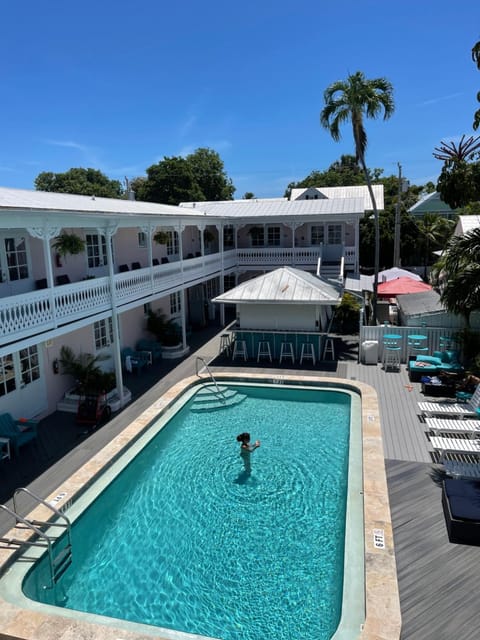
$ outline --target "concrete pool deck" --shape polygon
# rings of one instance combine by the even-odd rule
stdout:
[[[275,380],[343,386],[358,391],[362,398],[362,413],[364,469],[365,562],[366,576],[366,618],[363,630],[359,630],[358,637],[366,640],[399,638],[401,622],[392,529],[385,472],[379,409],[377,395],[372,387],[363,383],[332,377],[324,377],[313,371],[306,375],[301,372],[263,372],[249,371],[248,377],[259,381],[271,379],[273,374]],[[148,637],[163,637],[153,628],[138,633],[125,629],[123,625],[103,626],[99,629],[97,625],[58,615],[47,615],[39,610],[26,610],[3,600],[0,615],[0,629],[7,637],[47,639],[75,637],[81,640],[94,637],[138,639]],[[74,499],[116,456],[145,430],[151,421],[168,408],[181,392],[199,380],[196,376],[185,377],[169,388],[158,398],[131,420],[129,424],[104,447],[93,455],[87,462],[46,497],[47,501],[63,497],[55,503],[58,508]],[[217,379],[237,378],[243,374],[238,370],[215,372]],[[4,567],[12,559],[13,550],[2,548],[0,552],[0,562]],[[42,519],[48,517],[44,507],[38,507],[32,517]]]

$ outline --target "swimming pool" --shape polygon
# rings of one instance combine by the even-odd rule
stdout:
[[[122,442],[117,442],[118,438],[113,442],[108,452],[100,452],[85,466],[90,468],[73,475],[71,480],[64,484],[65,491],[55,498],[67,503],[70,499],[79,489],[81,485],[86,486],[85,478],[89,475],[97,475],[99,468],[105,465],[110,469],[93,483],[89,481],[90,487],[88,491],[81,490],[82,498],[76,500],[67,511],[68,515],[75,518],[85,509],[84,501],[91,499],[90,493],[101,493],[111,482],[113,476],[117,474],[125,464],[124,459],[130,460],[134,458],[141,449],[147,440],[151,438],[154,427],[150,426],[144,434],[141,425],[146,427],[156,412],[160,410],[164,412],[179,391],[175,388],[156,403],[125,430],[121,437]],[[361,463],[353,473],[353,475],[358,475],[359,481],[357,485],[358,495],[355,490],[353,500],[347,499],[347,519],[345,555],[345,578],[342,617],[339,632],[342,638],[351,637],[359,637],[359,629],[364,616],[364,609],[362,605],[354,612],[354,606],[363,600],[363,583],[364,557],[362,525],[352,528],[351,524],[355,517],[355,512],[361,517],[357,522],[362,522],[363,502],[362,498]],[[14,574],[20,575],[25,573],[25,564],[16,563],[9,576],[8,581],[2,580],[1,589],[1,596],[4,602],[15,602],[25,616],[29,609],[36,612],[35,617],[31,619],[30,625],[39,624],[42,619],[47,624],[61,625],[59,615],[73,620],[79,637],[85,637],[92,632],[92,624],[101,624],[123,629],[128,629],[130,633],[136,632],[142,634],[156,634],[161,633],[161,637],[168,638],[184,637],[180,634],[163,629],[156,629],[143,625],[123,623],[118,620],[109,620],[98,615],[80,613],[65,609],[41,605],[30,601],[22,601],[21,595],[12,588]],[[251,491],[250,480],[254,480],[256,475],[259,475],[261,458],[254,458],[258,454],[267,454],[266,440],[261,449],[253,454],[252,458],[255,462],[251,479],[246,482],[242,481],[241,469],[236,468],[234,476],[229,475],[230,486],[242,491]],[[369,552],[369,562],[366,567],[367,577],[372,573],[372,567],[377,564],[377,557],[381,564],[382,571],[390,564],[389,559],[391,557],[389,540],[387,540],[388,559],[383,552],[379,552],[375,549],[371,553],[372,546],[368,535],[366,542],[366,547]],[[385,618],[383,601],[390,607],[392,601],[383,599],[386,582],[383,581],[381,590],[375,594],[375,606],[370,608],[370,618],[374,623],[377,618],[375,609],[377,604],[381,603],[380,619],[384,625]],[[371,452],[375,451],[375,443],[372,437],[378,429],[375,415],[363,412],[363,428],[365,432],[366,420],[370,422],[368,433],[370,441],[368,448]],[[362,397],[366,399],[368,410],[373,411],[376,407],[370,404],[370,389],[360,384],[343,384],[337,380],[337,386],[351,390],[361,387]],[[127,453],[113,465],[111,456],[116,457],[112,450],[117,451],[124,447],[125,441],[136,433],[133,439],[135,443],[129,447]],[[381,498],[381,474],[379,468],[372,468],[375,478],[375,493]],[[187,389],[192,386],[192,379],[188,379],[176,387]],[[376,501],[375,508],[375,524],[379,524],[379,505]],[[297,607],[296,613],[297,617],[302,616],[303,612],[298,607],[298,599],[293,602],[293,608]],[[260,609],[253,613],[253,618],[264,616],[264,610]],[[251,428],[253,437],[262,437],[262,433]],[[235,443],[233,458],[238,463],[238,450]],[[292,376],[293,384],[299,384],[301,378]],[[170,416],[168,412],[163,415],[162,420],[167,423]],[[295,483],[291,485],[286,485],[289,493],[296,487]],[[282,376],[282,380],[274,380],[270,382],[285,382],[289,376]],[[323,466],[323,459],[316,460],[316,466]],[[360,437],[361,429],[351,429],[351,437],[355,430]],[[237,632],[237,637],[247,637],[241,632],[238,636],[238,627],[233,630]],[[352,396],[357,402],[360,396],[353,392]],[[286,534],[287,529],[282,521],[281,529]],[[280,395],[285,395],[286,387],[281,389]],[[328,381],[326,386],[333,386],[334,381]],[[360,576],[362,578],[359,584],[354,581]],[[349,488],[354,485],[349,476]],[[228,468],[233,471],[233,467],[229,460]],[[229,437],[228,448],[232,449],[231,441]],[[201,474],[201,479],[208,476],[208,473]],[[310,634],[306,637],[324,637]],[[352,475],[352,463],[348,473]],[[291,632],[283,637],[292,637]],[[297,580],[297,586],[300,586],[301,580]],[[237,557],[237,553],[232,553],[233,558]],[[256,561],[251,565],[255,570]],[[374,575],[375,581],[378,579],[378,575]],[[260,637],[257,632],[253,637]],[[346,628],[350,634],[345,635]],[[40,630],[37,627],[37,638]],[[164,431],[165,435],[168,431],[168,427]],[[288,531],[295,531],[291,527]],[[391,574],[387,572],[389,580]],[[360,608],[360,614],[355,617],[358,612]],[[368,634],[361,637],[368,638]],[[349,530],[351,539],[349,543]],[[223,545],[228,549],[228,544]],[[301,445],[295,441],[295,445]],[[297,472],[296,476],[302,476]],[[371,527],[370,521],[367,527]],[[74,556],[78,550],[74,550]],[[86,634],[80,636],[80,632]],[[361,445],[357,448],[361,450]],[[256,492],[259,487],[255,487]],[[354,516],[352,521],[352,511]],[[219,637],[224,637],[221,633]],[[272,565],[271,569],[276,568]]]
[[[192,397],[163,427],[155,438],[77,520],[73,530],[74,563],[55,590],[43,589],[48,583],[48,562],[31,573],[24,586],[27,596],[53,604],[60,593],[69,608],[227,640],[331,638],[339,622],[342,608],[345,519],[352,395],[330,390],[245,386],[225,387],[226,404],[219,403],[210,387]],[[262,439],[262,447],[252,456],[252,469],[247,469],[239,456],[235,435],[249,427]]]

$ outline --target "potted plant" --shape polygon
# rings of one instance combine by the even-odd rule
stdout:
[[[176,322],[172,319],[167,319],[164,313],[160,311],[155,312],[149,311],[147,322],[147,329],[156,336],[157,340],[162,344],[162,347],[175,347],[181,344],[181,333],[180,328]]]
[[[53,247],[57,254],[64,258],[68,255],[76,255],[82,253],[85,249],[85,241],[77,235],[72,233],[70,234],[65,232],[54,238]]]
[[[169,237],[169,233],[163,230],[159,230],[154,234],[153,239],[157,244],[161,244],[165,245],[168,243]]]
[[[76,390],[79,395],[86,393],[107,393],[111,391],[115,388],[115,376],[114,372],[105,372],[101,370],[98,363],[105,357],[81,352],[77,356],[69,346],[62,346],[60,352],[59,360],[62,368],[62,374],[70,375],[76,380]]]

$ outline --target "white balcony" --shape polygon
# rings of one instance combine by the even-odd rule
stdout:
[[[317,267],[319,248],[259,248],[230,250],[218,253],[122,273],[114,275],[114,293],[111,289],[109,277],[101,277],[0,299],[0,337],[3,347],[0,352],[11,349],[11,343],[29,338],[38,341],[38,335],[45,333],[45,340],[51,331],[60,332],[63,326],[65,331],[91,323],[93,318],[109,312],[114,303],[120,312],[162,297],[182,288],[186,288],[220,275],[224,271],[230,271],[238,267],[263,268],[284,265]]]

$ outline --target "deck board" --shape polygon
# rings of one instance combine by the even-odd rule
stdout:
[[[276,375],[298,371],[304,375],[310,373],[361,381],[375,388],[378,395],[395,545],[402,616],[402,640],[467,640],[479,637],[480,615],[477,586],[480,561],[480,547],[450,544],[442,512],[439,468],[431,463],[432,457],[425,425],[420,419],[417,404],[419,400],[428,399],[421,395],[419,382],[410,385],[404,364],[399,372],[382,370],[381,365],[361,365],[348,353],[346,359],[298,369],[298,364],[278,368],[278,363],[262,364],[261,370]],[[39,446],[26,448],[21,457],[23,465],[12,465],[0,470],[1,486],[6,487],[7,480],[15,486],[29,486],[41,496],[48,496],[73,472],[178,380],[195,373],[195,358],[200,356],[210,363],[211,370],[259,370],[252,361],[249,368],[238,364],[233,367],[231,361],[218,356],[220,333],[197,344],[197,350],[179,364],[169,362],[170,370],[165,362],[153,367],[148,375],[128,380],[134,389],[134,402],[91,436],[80,438],[72,417],[67,414],[54,414],[46,420]],[[0,533],[12,524],[0,514]]]

